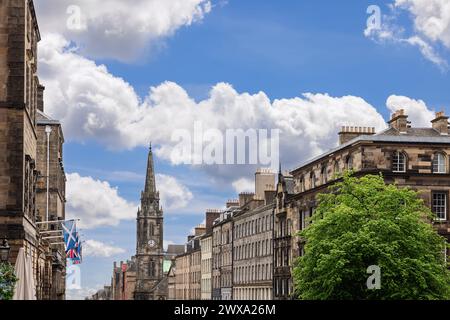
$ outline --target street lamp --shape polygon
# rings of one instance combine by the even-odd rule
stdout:
[[[8,262],[9,259],[10,247],[8,243],[7,239],[3,239],[2,244],[0,247],[0,262],[4,263]]]

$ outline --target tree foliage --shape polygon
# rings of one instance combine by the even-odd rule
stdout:
[[[430,223],[433,215],[416,192],[407,188],[399,188],[395,185],[386,185],[382,176],[365,176],[361,178],[352,177],[350,173],[346,173],[340,182],[331,187],[330,192],[319,196],[319,203],[309,227],[299,234],[306,242],[304,256],[299,258],[294,269],[296,296],[301,299],[320,299],[450,299],[450,276],[444,256],[445,239],[437,234]],[[377,290],[369,290],[366,283],[369,276],[367,268],[375,265],[381,268],[381,288]]]
[[[14,273],[14,269],[10,264],[4,263],[0,263],[0,300],[10,300],[13,298],[15,285],[18,279],[17,278]]]

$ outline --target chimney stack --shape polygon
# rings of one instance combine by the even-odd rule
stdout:
[[[405,113],[404,109],[400,109],[393,114],[391,119],[388,123],[391,129],[392,128],[393,128],[397,130],[402,134],[408,133],[407,132],[407,130],[410,126],[410,122],[408,121],[408,117]]]
[[[44,93],[45,87],[41,85],[38,85],[37,90],[37,109],[41,111],[42,112],[44,112]]]
[[[447,117],[443,111],[436,113],[436,118],[430,122],[432,122],[432,128],[439,132],[442,135],[449,135],[449,117]]]
[[[237,199],[230,199],[232,200],[228,200],[226,204],[226,208],[228,209],[232,207],[239,207],[239,200]]]
[[[242,207],[251,201],[255,198],[255,193],[245,192],[239,194],[239,203],[240,207]]]
[[[223,211],[215,209],[208,209],[206,212],[206,216],[205,221],[206,219],[206,226],[205,224],[206,229],[206,233],[208,233],[212,231],[213,224],[216,219],[221,217],[220,216],[220,215]]]
[[[360,136],[365,135],[373,135],[377,132],[375,132],[375,128],[371,127],[361,127],[343,126],[341,130],[341,132],[339,132],[339,141],[340,145],[342,145]]]

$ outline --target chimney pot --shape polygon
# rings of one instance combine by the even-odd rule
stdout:
[[[390,128],[393,128],[397,130],[401,133],[407,133],[407,129],[411,126],[409,126],[408,117],[405,113],[404,109],[401,109],[393,113],[391,120],[387,123],[389,123]]]
[[[431,121],[432,123],[432,128],[439,132],[442,135],[449,135],[449,117],[447,117],[443,111],[441,111],[436,113],[436,115],[435,119]]]

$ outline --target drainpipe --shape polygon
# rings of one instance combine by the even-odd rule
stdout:
[[[47,164],[46,183],[46,221],[49,221],[49,177],[50,155],[50,135],[52,131],[52,129],[50,126],[46,126],[45,128],[45,132],[47,136]]]

